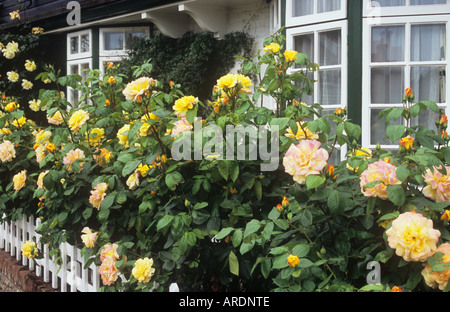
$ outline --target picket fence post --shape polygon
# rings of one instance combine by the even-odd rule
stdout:
[[[100,278],[98,268],[93,262],[88,268],[84,268],[84,261],[80,249],[65,242],[60,245],[62,264],[55,263],[56,256],[50,257],[49,249],[40,242],[40,236],[36,231],[37,227],[41,224],[41,220],[32,216],[28,217],[24,214],[22,219],[17,221],[7,222],[0,223],[0,248],[8,253],[18,261],[42,278],[44,282],[50,283],[53,288],[63,292],[96,292],[100,287]],[[28,240],[36,241],[39,252],[42,253],[42,258],[31,260],[22,255],[21,247]]]

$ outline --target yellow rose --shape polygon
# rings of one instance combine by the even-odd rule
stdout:
[[[27,242],[23,245],[22,246],[22,255],[28,258],[28,259],[35,258],[37,255],[38,257],[38,251],[36,245],[36,243],[32,241],[25,241]]]
[[[79,110],[75,112],[74,112],[69,120],[68,124],[71,131],[78,131],[90,117],[88,112],[83,110]]]
[[[64,165],[68,165],[68,170],[71,171],[72,171],[72,165],[74,161],[85,158],[85,155],[83,151],[77,148],[77,149],[69,151],[64,157],[63,159],[63,163]],[[80,172],[82,168],[84,163],[84,162],[79,162]]]
[[[29,101],[29,105],[30,109],[36,112],[37,112],[41,109],[40,106],[41,100],[37,100],[33,99],[34,100]]]
[[[317,140],[319,139],[319,135],[310,131],[304,124],[306,122],[297,122],[297,132],[295,135],[290,127],[286,130],[288,132],[284,135],[289,138],[293,138],[297,140],[304,139],[310,139]]]
[[[32,30],[32,34],[42,34],[44,33],[44,29],[40,27],[33,27]]]
[[[19,79],[19,74],[17,72],[13,71],[8,71],[7,74],[8,80],[12,82],[17,82]]]
[[[10,103],[6,105],[5,110],[9,112],[11,112],[15,110],[21,106],[18,103],[14,102],[10,102]]]
[[[153,79],[148,77],[142,77],[138,79],[131,82],[127,84],[126,88],[122,92],[126,98],[126,100],[130,100],[137,101],[139,97],[143,95],[150,87],[151,86],[156,84],[156,80]]]
[[[15,127],[19,127],[19,128],[23,126],[27,121],[28,120],[24,117],[26,116],[22,116],[22,117],[18,119],[14,119],[12,123]]]
[[[93,248],[95,245],[95,241],[97,237],[98,233],[97,232],[93,233],[92,230],[87,227],[84,227],[82,231],[83,235],[81,235],[81,238],[83,242],[87,248]]]
[[[27,177],[26,174],[26,170],[22,170],[22,171],[13,176],[14,190],[17,191],[18,191],[24,187],[26,182]]]
[[[267,46],[264,47],[264,51],[267,53],[268,52],[277,53],[280,49],[280,45],[276,43],[272,43],[274,42],[271,43]]]
[[[433,221],[425,217],[421,214],[413,212],[405,212],[407,213],[400,214],[392,223],[390,228],[386,232],[388,239],[388,243],[391,248],[395,250],[397,255],[401,257],[406,261],[418,261],[422,262],[426,261],[429,256],[431,256],[436,249],[436,245],[441,234],[440,231],[433,229]]]
[[[174,105],[173,108],[177,116],[185,116],[188,110],[193,109],[194,105],[198,104],[198,99],[193,96],[184,96],[181,98],[176,100]]]
[[[103,128],[95,128],[91,130],[89,136],[88,135],[89,144],[92,146],[97,146],[102,142],[100,141],[104,138],[104,134],[105,132]]]
[[[134,173],[130,175],[126,182],[126,183],[130,190],[134,190],[138,187],[140,183],[139,178],[139,174],[138,172],[134,172]]]
[[[130,131],[130,126],[131,125],[127,124],[122,127],[122,128],[118,130],[117,136],[119,140],[119,144],[120,144],[126,147],[129,147],[128,134],[129,129]],[[124,134],[125,133],[127,134]]]
[[[58,110],[51,116],[47,115],[47,119],[49,124],[58,125],[62,124],[64,121],[64,120],[63,116],[59,110]]]
[[[91,192],[91,194],[89,198],[89,202],[93,205],[94,208],[100,209],[101,204],[106,196],[106,191],[109,185],[103,182],[98,184],[97,184]]]
[[[46,130],[39,130],[35,135],[35,147],[36,147],[42,144],[44,145],[49,142],[50,138],[52,134],[50,131]]]
[[[101,148],[99,154],[94,155],[94,160],[102,167],[107,167],[108,164],[112,154],[112,152],[104,148]]]
[[[145,258],[143,259],[139,259],[136,261],[132,270],[132,275],[141,283],[148,283],[151,279],[155,272],[155,268],[151,267],[153,266],[153,259]]]
[[[287,260],[290,267],[295,267],[300,263],[300,259],[296,256],[291,254],[292,255],[289,255]]]
[[[31,90],[33,86],[33,83],[31,81],[24,79],[22,79],[22,85],[23,89],[27,90]]]
[[[26,60],[25,67],[27,71],[32,72],[35,70],[36,70],[36,65],[34,61]]]
[[[230,89],[234,87],[235,87],[238,82],[238,79],[236,75],[232,74],[228,74],[224,76],[223,76],[218,80],[217,81],[217,86],[221,89]]]
[[[147,173],[150,168],[148,165],[144,165],[141,163],[136,170],[136,172],[140,174],[143,177],[145,177]]]
[[[287,50],[283,53],[287,62],[292,62],[296,60],[297,58],[297,56],[298,52],[296,51],[291,51]]]
[[[146,122],[144,122],[141,127],[139,131],[140,136],[144,136],[143,137],[147,136],[147,133],[149,129],[152,126],[148,123]]]
[[[9,162],[16,157],[16,154],[14,146],[10,141],[6,140],[4,142],[0,144],[0,160],[3,162]]]

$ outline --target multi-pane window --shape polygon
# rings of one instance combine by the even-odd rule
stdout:
[[[386,148],[396,148],[398,142],[392,142],[384,136],[386,127],[384,121],[378,118],[378,114],[385,108],[394,106],[402,107],[403,91],[410,86],[415,94],[415,101],[429,100],[436,102],[441,109],[441,114],[444,114],[447,107],[447,101],[448,83],[446,77],[448,58],[448,51],[446,44],[448,37],[448,22],[449,16],[417,16],[406,19],[399,17],[391,17],[383,18],[381,23],[371,25],[366,23],[364,27],[365,46],[364,50],[363,99],[363,118],[362,123],[370,126],[363,127],[363,141],[366,146],[375,147],[377,143]],[[428,111],[422,111],[412,122],[412,126],[420,124],[431,129],[435,128],[434,122],[439,118],[439,114]],[[406,122],[400,119],[391,124]],[[411,3],[420,1],[411,0]]]
[[[286,22],[287,26],[294,26],[318,23],[319,22],[323,22],[341,19],[346,17],[346,10],[347,0],[286,0]]]
[[[132,27],[128,28],[104,28],[100,29],[100,57],[115,56],[126,56],[127,51],[131,49],[136,41],[143,38],[147,37],[149,32],[147,27]]]
[[[374,14],[380,16],[396,16],[405,15],[403,16],[414,15],[439,14],[444,12],[448,12],[450,5],[450,0],[364,0],[364,14],[366,17],[371,10]],[[373,11],[375,7],[378,10]]]
[[[100,45],[99,62],[101,71],[105,73],[105,66],[109,61],[117,65],[125,56],[126,58],[128,52],[138,40],[148,37],[149,33],[148,27],[131,27],[127,28],[104,28],[100,29]]]
[[[337,107],[345,108],[347,104],[347,21],[340,21],[311,26],[300,27],[287,30],[287,46],[294,50],[308,54],[311,60],[319,65],[319,71],[309,78],[314,78],[316,81],[312,95],[304,95],[301,100],[307,104],[319,103],[324,109],[323,115],[333,114]],[[338,155],[333,156],[338,160],[342,157]]]
[[[80,75],[84,81],[87,77],[88,72],[92,67],[92,34],[90,30],[83,31],[70,33],[67,36],[67,75]],[[67,99],[72,107],[78,107],[81,94],[78,90],[68,87],[67,90]]]

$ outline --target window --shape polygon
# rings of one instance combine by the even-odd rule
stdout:
[[[449,12],[450,8],[450,0],[364,0],[365,3],[364,8],[364,16],[368,16],[369,12],[372,11],[374,15],[383,16],[413,15],[436,14],[440,14],[444,12]]]
[[[106,28],[100,29],[100,57],[121,56],[126,56],[128,50],[132,48],[133,44],[138,40],[147,37],[149,33],[148,27],[130,27],[128,28]]]
[[[314,74],[313,78],[317,81],[314,86],[314,90],[311,96],[305,95],[301,100],[307,104],[319,103],[324,109],[323,114],[333,114],[337,107],[345,108],[347,103],[347,21],[340,21],[317,25],[287,29],[287,47],[300,52],[304,52],[310,56],[311,60],[320,66],[320,70]],[[335,155],[336,159],[341,159],[344,155]]]
[[[346,18],[347,7],[347,0],[286,0],[286,22],[287,26],[296,26],[342,19]]]
[[[91,59],[81,59],[83,60],[67,61],[67,73],[70,75],[79,75],[82,77],[82,81],[85,81],[88,77],[89,71],[92,67],[92,63]],[[67,99],[73,108],[77,108],[80,104],[80,99],[81,95],[79,90],[76,90],[72,88],[68,87],[67,90]]]
[[[71,60],[83,58],[92,58],[92,35],[90,30],[85,30],[87,31],[83,31],[67,34],[67,60]]]
[[[273,33],[282,27],[281,26],[281,0],[274,0],[270,5],[270,32]]]
[[[428,100],[436,102],[441,109],[441,115],[447,110],[447,95],[450,90],[446,75],[449,56],[446,44],[448,40],[450,16],[433,16],[397,17],[383,17],[380,24],[364,23],[364,47],[363,98],[363,108],[362,125],[370,125],[363,128],[363,145],[372,148],[378,143],[384,148],[393,149],[397,147],[398,142],[390,142],[385,136],[385,125],[384,120],[379,120],[378,115],[383,109],[393,106],[403,107],[402,96],[405,89],[411,87],[415,94],[415,101]],[[412,121],[412,126],[420,124],[435,130],[435,120],[439,119],[439,114],[427,111],[421,112],[417,118]],[[399,119],[396,123],[405,122]],[[410,0],[417,3],[422,1]]]
[[[85,82],[88,72],[92,67],[92,34],[90,30],[83,31],[70,33],[67,36],[67,75],[80,75]],[[79,91],[69,87],[67,89],[67,99],[75,109],[80,104],[79,101],[81,95]]]

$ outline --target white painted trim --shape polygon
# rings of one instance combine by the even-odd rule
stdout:
[[[436,65],[447,66],[446,72],[448,73],[448,67],[450,63],[450,47],[447,46],[446,53],[446,61],[423,61],[425,62],[410,61],[411,33],[411,25],[420,24],[427,24],[446,23],[446,42],[450,42],[450,15],[415,15],[417,16],[399,17],[382,17],[375,21],[371,18],[363,18],[363,66],[362,81],[363,85],[362,90],[366,90],[362,94],[362,145],[369,148],[375,148],[376,144],[371,144],[371,109],[381,109],[389,107],[402,107],[403,103],[387,104],[371,104],[371,69],[375,67],[392,66],[400,66],[405,67],[404,89],[410,87],[410,67],[416,65]],[[401,62],[371,62],[371,29],[375,26],[388,26],[391,25],[405,25],[405,59]],[[445,109],[447,116],[450,112],[449,104],[450,102],[450,80],[447,75],[445,91],[447,103],[437,103],[440,107]],[[398,145],[382,145],[383,148],[396,149]],[[403,90],[398,91],[403,93]]]
[[[92,56],[92,33],[91,29],[87,29],[87,30],[69,33],[66,35],[67,49],[67,60],[72,60],[90,57]],[[89,51],[87,52],[80,52],[72,54],[70,53],[71,51],[71,38],[76,37],[78,37],[78,47],[80,50],[81,44],[81,36],[83,36],[84,35],[89,35]]]
[[[318,13],[318,5],[317,0],[314,0],[314,5],[313,14],[301,16],[293,16],[293,0],[286,0],[286,27],[293,27],[303,25],[313,24],[330,21],[344,19],[347,17],[347,0],[341,0],[340,10],[332,11],[330,12]]]
[[[89,64],[89,68],[92,69],[92,58],[87,58],[83,59],[71,60],[67,61],[67,74],[70,75],[71,73],[70,68],[71,70],[71,66],[76,65],[78,66],[78,75],[81,75],[81,65],[86,63]],[[73,89],[71,87],[67,87],[66,90],[66,98],[68,102],[72,104],[74,100],[72,93]]]
[[[406,5],[400,6],[381,7],[377,1],[373,0],[363,0],[363,16],[366,17],[406,16],[415,15],[424,15],[437,14],[450,13],[450,1],[447,1],[447,4],[423,5],[411,5],[409,0],[405,0]]]
[[[150,32],[149,27],[143,26],[137,27],[116,27],[104,28],[100,28],[99,35],[99,57],[122,56],[127,56],[126,43],[125,32],[130,31],[144,31],[147,37],[149,36]],[[123,50],[105,50],[104,39],[104,34],[107,32],[113,32],[111,31],[118,32],[122,32],[124,36],[123,45]]]

